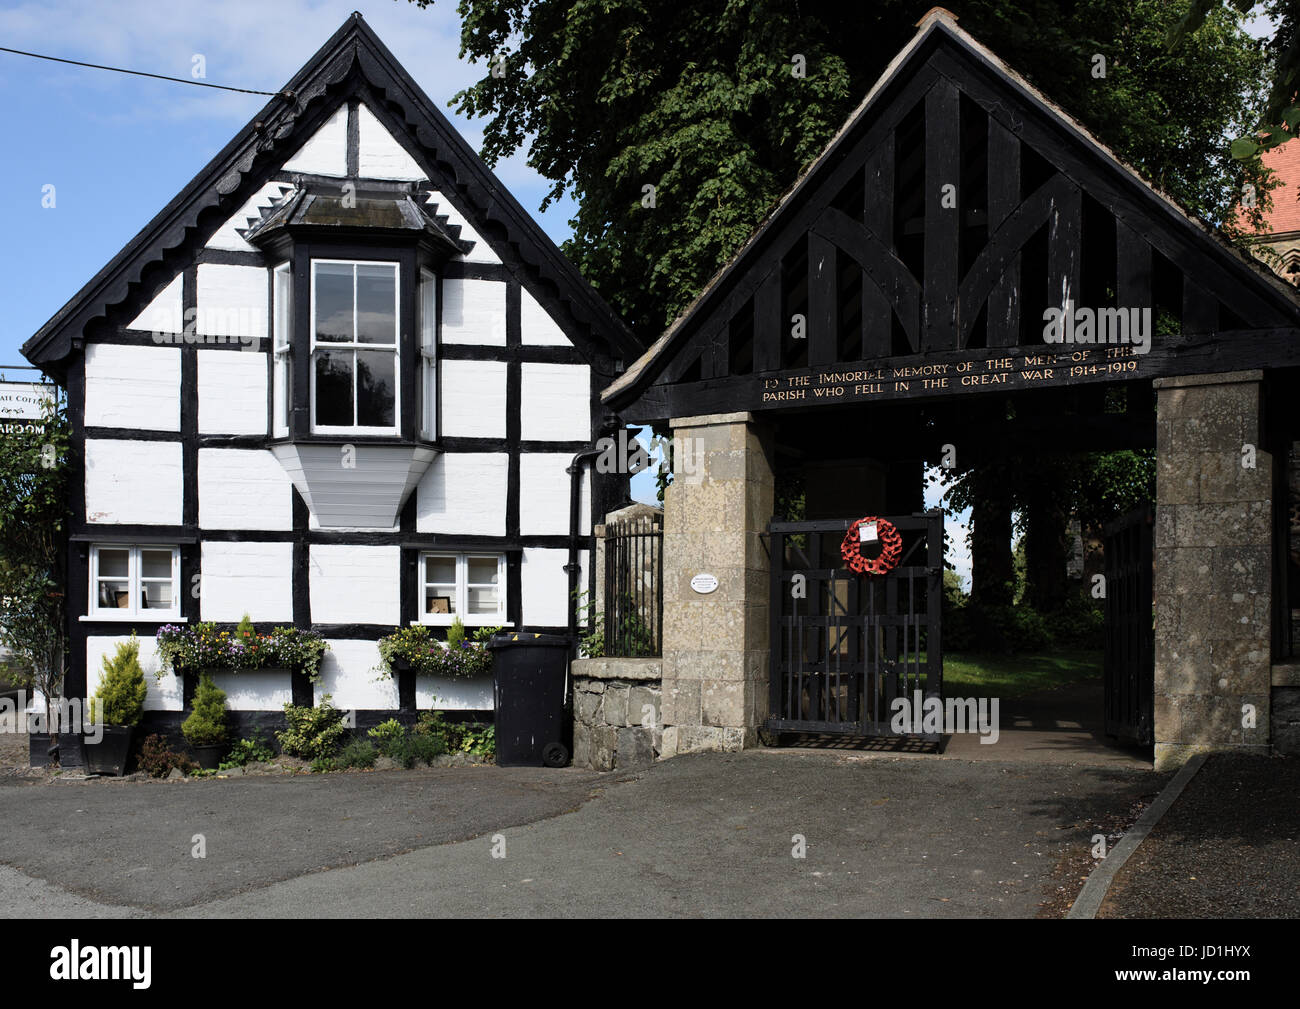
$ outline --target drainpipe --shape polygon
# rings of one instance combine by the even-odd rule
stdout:
[[[584,469],[583,461],[600,455],[603,449],[598,446],[600,441],[608,435],[601,434],[587,447],[575,454],[566,470],[571,480],[569,543],[569,557],[564,569],[568,576],[568,634],[572,642],[576,645],[578,624],[578,605],[575,596],[580,568],[578,561],[581,515],[581,482]],[[595,501],[595,482],[593,477],[592,484],[592,500]],[[594,549],[591,553],[590,563],[596,562]]]

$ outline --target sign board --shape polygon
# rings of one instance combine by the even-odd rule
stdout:
[[[46,403],[54,397],[54,387],[49,384],[25,382],[0,382],[0,432],[11,430],[13,426],[37,423],[42,419]]]
[[[692,577],[690,584],[692,589],[699,594],[707,594],[711,593],[717,589],[719,582],[715,575],[708,573],[700,573]]]

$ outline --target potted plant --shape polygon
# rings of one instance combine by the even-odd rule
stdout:
[[[182,724],[181,731],[191,748],[201,768],[207,770],[217,769],[226,750],[226,693],[215,685],[209,674],[203,673],[195,694],[192,711]]]
[[[147,689],[144,673],[139,661],[139,641],[133,636],[129,641],[117,643],[115,656],[103,658],[103,675],[95,694],[88,702],[88,715],[96,731],[83,737],[83,749],[88,773],[122,775],[125,770],[134,728],[142,718]]]

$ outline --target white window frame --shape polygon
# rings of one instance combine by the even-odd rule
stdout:
[[[429,550],[421,553],[419,557],[417,595],[420,616],[416,622],[437,626],[450,626],[458,616],[466,627],[489,626],[507,626],[507,568],[505,555],[488,550],[449,551]],[[495,558],[498,564],[497,581],[498,611],[494,614],[468,614],[468,559],[472,558]],[[429,558],[452,559],[456,560],[456,613],[438,614],[425,612],[426,589],[429,584],[427,577],[427,562]]]
[[[100,543],[91,545],[89,561],[89,589],[88,618],[99,620],[146,620],[162,622],[177,622],[180,618],[180,546],[161,544]],[[141,551],[171,551],[171,591],[172,606],[167,609],[141,607],[143,582],[148,581],[161,581],[161,579],[143,579],[142,574]],[[126,577],[128,596],[128,607],[102,607],[99,602],[99,587],[101,579],[99,568],[101,550],[128,551],[128,572]],[[104,576],[104,580],[122,580],[109,576]]]
[[[273,330],[272,353],[272,437],[287,437],[289,432],[290,400],[290,349],[292,341],[293,317],[293,306],[292,302],[293,280],[290,262],[285,262],[275,267],[272,276]],[[283,280],[285,291],[280,289]]]
[[[395,260],[376,260],[311,258],[310,263],[310,314],[308,324],[310,328],[310,404],[312,433],[328,434],[395,436],[400,432],[401,410],[401,263]],[[393,268],[395,284],[394,301],[395,318],[394,341],[391,350],[394,356],[394,424],[390,427],[351,425],[319,425],[316,421],[316,378],[315,355],[318,349],[362,351],[387,351],[388,345],[356,342],[355,338],[356,328],[356,270],[353,271],[354,340],[349,342],[335,341],[316,341],[316,269],[318,264],[329,264],[357,266],[384,266]],[[352,398],[354,420],[356,416],[357,373],[354,359]]]
[[[436,358],[437,276],[429,270],[421,269],[419,278],[418,301],[420,336],[420,416],[419,433],[421,438],[432,441],[437,439],[437,362]]]

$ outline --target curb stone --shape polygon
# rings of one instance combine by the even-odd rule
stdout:
[[[1094,919],[1115,877],[1126,862],[1164,815],[1205,762],[1209,754],[1201,753],[1192,757],[1178,772],[1115,847],[1092,871],[1066,917]]]

